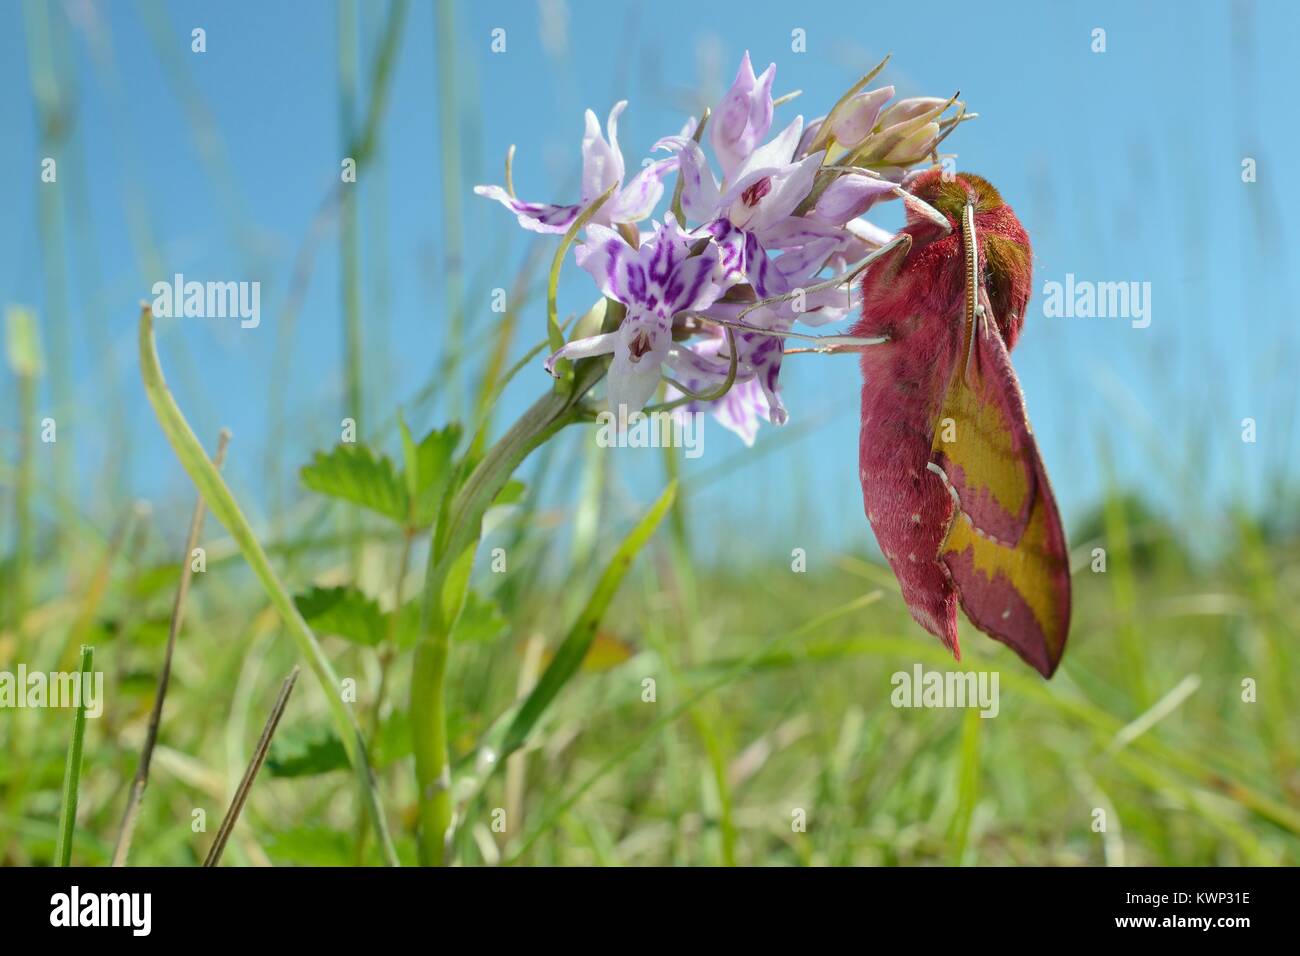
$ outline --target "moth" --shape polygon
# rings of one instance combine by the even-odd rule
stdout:
[[[1023,395],[1008,355],[1019,338],[1032,286],[1032,254],[1028,234],[992,184],[972,174],[945,175],[936,168],[920,175],[906,190],[906,239],[871,265],[862,280],[862,315],[852,334],[887,340],[861,352],[862,375],[859,472],[866,514],[913,617],[959,657],[957,604],[975,627],[1008,646],[1049,679],[1062,659],[1069,627],[1071,599],[1067,544],[1052,491],[1027,416]]]

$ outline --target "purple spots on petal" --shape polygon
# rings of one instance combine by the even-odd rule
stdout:
[[[622,253],[623,245],[619,240],[611,239],[606,243],[605,250],[607,254],[606,271],[607,285],[612,290],[618,290],[617,272]]]
[[[627,291],[629,299],[634,302],[641,303],[645,301],[648,293],[648,285],[644,269],[639,263],[631,262],[626,266],[627,278]]]
[[[674,257],[671,247],[672,243],[663,236],[661,231],[649,264],[649,277],[656,285],[663,286],[670,277],[674,263]]]
[[[780,367],[780,361],[778,360],[770,365],[766,372],[765,380],[767,389],[773,392],[776,390]]]
[[[772,190],[772,177],[767,176],[759,179],[742,191],[741,199],[747,207],[753,208],[757,203]]]
[[[705,282],[708,279],[710,270],[702,266],[697,268],[696,273],[685,298],[685,306],[696,301]]]

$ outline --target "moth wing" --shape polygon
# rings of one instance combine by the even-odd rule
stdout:
[[[967,323],[961,361],[951,377],[932,445],[932,467],[943,475],[958,507],[938,556],[952,577],[963,610],[977,628],[1008,646],[1046,677],[1051,677],[1064,652],[1070,616],[1071,598],[1067,547],[1056,504],[1029,423],[1020,387],[985,293],[980,291],[984,314]]]

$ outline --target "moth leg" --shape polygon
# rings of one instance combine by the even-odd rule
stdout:
[[[904,204],[919,212],[921,216],[934,225],[942,229],[942,235],[945,236],[952,232],[952,226],[947,217],[937,209],[921,198],[901,187],[897,187],[896,192],[903,200]]]

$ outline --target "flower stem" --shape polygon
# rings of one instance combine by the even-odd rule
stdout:
[[[455,823],[447,735],[446,677],[450,634],[462,607],[485,512],[515,470],[530,453],[580,416],[580,399],[605,373],[607,363],[585,359],[577,367],[573,389],[565,392],[548,391],[532,405],[469,474],[433,531],[426,576],[421,623],[421,638],[415,650],[410,699],[410,712],[419,800],[419,847],[421,861],[428,865],[448,864]]]

